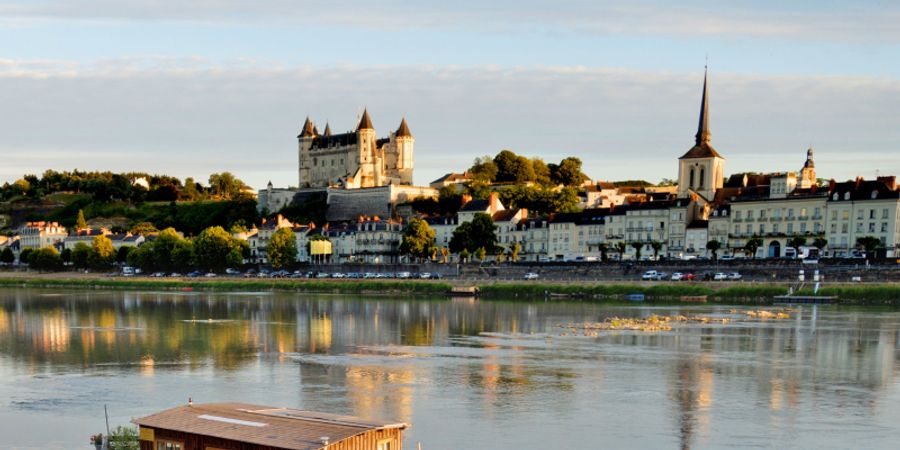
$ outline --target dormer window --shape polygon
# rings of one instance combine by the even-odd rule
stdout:
[[[834,193],[833,196],[833,200],[837,201],[839,197],[839,194],[838,193]]]
[[[878,195],[877,191],[873,191],[871,194],[871,198],[874,199],[878,198],[877,197],[877,193]]]
[[[844,200],[849,200],[850,198],[850,193],[848,192],[847,191],[844,195]]]

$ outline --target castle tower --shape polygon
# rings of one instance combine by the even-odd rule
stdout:
[[[798,181],[799,187],[805,189],[811,188],[812,186],[816,185],[816,175],[815,166],[813,158],[814,150],[811,146],[807,151],[807,158],[799,174]]]
[[[709,127],[709,101],[707,75],[705,70],[698,129],[695,139],[695,145],[679,159],[678,198],[688,198],[691,192],[695,192],[707,200],[713,200],[716,190],[724,186],[724,160],[711,145],[711,133]]]
[[[359,186],[373,186],[377,185],[375,179],[377,175],[379,164],[376,152],[377,147],[376,143],[377,137],[372,121],[366,109],[365,108],[356,130],[358,149],[358,165],[359,169],[357,182]]]
[[[396,162],[397,176],[400,180],[400,184],[412,185],[413,161],[414,138],[410,131],[405,118],[403,118],[395,134],[396,148]]]
[[[309,187],[311,179],[311,159],[310,150],[317,133],[313,124],[308,115],[303,126],[302,125],[301,133],[297,136],[298,140],[298,165],[299,169],[298,178],[298,187]]]

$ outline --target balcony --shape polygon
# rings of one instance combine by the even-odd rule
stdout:
[[[800,216],[799,215],[798,220],[803,221],[807,221],[809,220],[809,216]]]
[[[765,217],[761,217],[757,219],[760,222],[767,222],[768,220],[769,219]]]
[[[746,220],[746,222],[753,222],[754,220],[754,218],[752,217],[748,217]]]
[[[745,220],[741,218],[733,218],[732,221],[735,222],[742,222]]]
[[[773,217],[769,220],[772,222],[781,222],[782,220],[782,218],[780,217]]]
[[[625,229],[626,232],[653,232],[653,227],[630,227]]]

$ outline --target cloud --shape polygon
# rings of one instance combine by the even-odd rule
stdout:
[[[158,0],[87,0],[76,2],[57,0],[18,0],[0,4],[0,17],[11,23],[33,20],[179,22],[240,25],[361,27],[389,32],[398,32],[412,29],[469,30],[509,33],[545,32],[610,33],[631,35],[787,37],[804,40],[819,39],[843,41],[900,41],[900,7],[889,3],[863,0],[846,5],[840,3],[755,1],[751,2],[733,2],[638,0],[627,2],[600,2],[593,0],[561,2],[549,0],[499,0],[488,2],[465,0],[453,2],[422,0],[417,2],[386,0],[375,3],[361,0],[322,1],[259,0],[252,2],[233,0],[162,1]]]
[[[554,161],[573,154],[581,158],[589,175],[599,179],[644,178],[654,181],[675,175],[677,158],[693,144],[702,74],[575,67],[533,67],[341,66],[286,68],[263,61],[240,60],[212,61],[201,58],[128,58],[87,64],[52,60],[0,60],[0,151],[4,156],[0,180],[9,182],[27,172],[40,172],[48,168],[65,169],[143,170],[204,179],[210,173],[228,169],[256,187],[271,179],[277,185],[295,184],[296,134],[308,114],[322,127],[327,120],[335,132],[353,129],[362,106],[370,108],[379,135],[386,135],[405,115],[416,138],[416,181],[424,184],[450,170],[464,170],[477,155],[494,154],[504,148]],[[900,98],[900,83],[893,79],[865,77],[774,77],[711,73],[712,142],[727,159],[727,171],[796,170],[802,163],[807,145],[816,145],[819,176],[838,178],[900,172],[900,132],[895,123],[895,110]]]

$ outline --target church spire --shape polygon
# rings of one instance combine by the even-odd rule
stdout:
[[[366,108],[364,111],[358,126],[357,131],[364,129],[374,129],[371,119]]]
[[[312,137],[316,135],[315,129],[313,124],[309,117],[307,116],[304,124],[302,128],[301,134],[299,137],[303,138],[304,137]]]
[[[327,121],[326,124],[323,135],[326,137],[331,136],[332,133],[330,127],[330,125]]]
[[[698,131],[696,135],[696,144],[700,145],[704,143],[709,143],[711,139],[711,134],[709,128],[709,112],[707,74],[707,69],[705,66],[704,76],[704,80],[700,114],[698,127]]]

